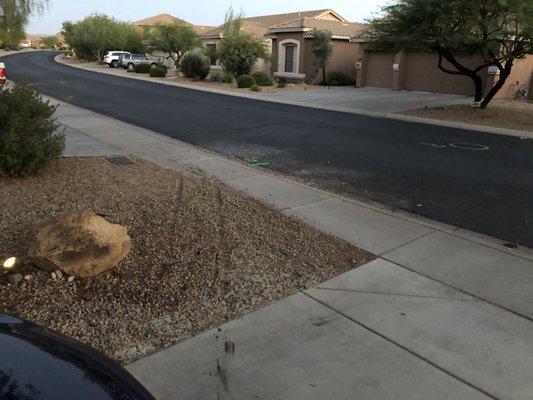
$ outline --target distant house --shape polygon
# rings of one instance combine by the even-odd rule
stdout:
[[[277,61],[271,65],[263,61],[256,64],[256,69],[270,70],[277,75],[300,80],[313,73],[314,69],[311,48],[314,28],[331,30],[334,36],[334,52],[330,62],[332,68],[353,75],[355,46],[350,40],[361,28],[361,24],[351,23],[332,9],[320,9],[246,18],[242,19],[242,30],[263,40]],[[216,48],[224,33],[224,24],[215,29],[199,35],[206,47]],[[217,63],[213,59],[213,64]]]
[[[185,24],[191,25],[199,35],[207,31],[214,29],[215,27],[211,26],[195,25],[189,23],[183,20],[166,13],[158,15],[134,22],[133,21],[133,25],[146,34],[149,33],[152,28],[159,25],[162,25]]]

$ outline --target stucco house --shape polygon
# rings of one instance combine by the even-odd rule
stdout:
[[[438,56],[432,53],[417,51],[404,51],[397,53],[389,53],[381,51],[374,51],[370,39],[355,36],[351,41],[357,44],[355,58],[357,73],[357,87],[378,87],[396,90],[404,90],[454,94],[474,96],[474,84],[470,78],[459,75],[452,75],[445,73],[438,68]],[[503,88],[497,93],[496,98],[512,98],[521,87],[533,88],[533,56],[529,56],[515,61],[512,71]],[[489,67],[482,71],[485,84],[484,90],[486,94],[498,80],[499,69]],[[480,56],[467,56],[458,59],[469,68],[483,64]],[[454,68],[445,61],[443,65],[449,69]]]
[[[337,19],[310,18],[302,17],[285,23],[270,27],[267,34],[272,40],[273,63],[271,69],[273,75],[290,79],[303,80],[314,83],[320,83],[322,79],[314,64],[314,57],[312,49],[315,30],[329,30],[332,34],[333,53],[328,61],[327,70],[341,72],[350,76],[355,75],[355,55],[358,45],[350,39],[365,29],[365,24],[348,22],[336,13]]]
[[[276,38],[270,31],[272,27],[280,26],[300,19],[339,22],[347,23],[345,19],[335,11],[330,9],[321,9],[317,10],[302,11],[262,16],[250,17],[242,19],[242,31],[246,32],[264,41],[268,49],[275,54],[276,50],[273,45]],[[203,41],[205,46],[215,48],[220,40],[223,38],[224,30],[224,24],[214,29],[201,34],[200,37]],[[270,63],[261,60],[256,66],[256,69],[261,69],[267,71],[271,69]],[[217,60],[212,60],[213,67],[217,68],[218,64]]]

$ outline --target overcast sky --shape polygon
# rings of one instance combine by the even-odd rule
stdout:
[[[203,25],[218,25],[223,23],[225,12],[231,4],[236,11],[242,9],[246,16],[251,16],[273,14],[288,12],[328,8],[332,8],[349,20],[357,22],[361,22],[379,11],[381,6],[389,2],[385,0],[360,0],[356,1],[344,0],[240,0],[141,0],[92,0],[88,1],[72,0],[50,0],[49,10],[42,15],[33,17],[27,29],[28,34],[52,34],[60,31],[62,22],[66,20],[78,20],[89,14],[96,12],[104,13],[120,20],[134,21],[163,13],[168,13],[194,24]]]

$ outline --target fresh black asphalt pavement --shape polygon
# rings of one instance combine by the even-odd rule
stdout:
[[[499,238],[504,241],[533,247],[533,140],[424,124],[372,117],[259,101],[113,76],[77,69],[54,62],[54,52],[31,52],[6,57],[9,78],[15,80],[24,78],[44,93],[57,99],[233,157],[248,161],[254,159],[268,163],[270,169],[322,186],[327,189],[382,203],[393,209],[401,209],[439,221]],[[464,143],[486,146],[479,149],[469,149]]]

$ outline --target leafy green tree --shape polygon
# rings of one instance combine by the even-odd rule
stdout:
[[[314,61],[317,68],[321,69],[323,78],[322,80],[322,84],[326,85],[326,69],[328,61],[331,56],[333,52],[333,46],[331,42],[332,34],[329,30],[321,30],[315,29],[314,34],[314,39],[312,47],[312,52],[314,56]]]
[[[54,35],[49,35],[51,36],[46,36],[42,38],[42,45],[46,48],[55,49],[58,45],[58,40],[56,36]]]
[[[226,16],[223,38],[221,40],[218,47],[218,57],[225,71],[236,77],[249,74],[256,62],[260,59],[268,59],[269,56],[265,45],[263,41],[247,33],[242,31],[242,15],[235,15],[231,7]]]
[[[190,24],[177,22],[179,23],[168,25],[162,25],[156,26],[148,35],[149,47],[152,51],[157,50],[162,51],[168,54],[167,59],[171,59],[178,69],[181,58],[185,53],[200,46],[200,41],[196,32]]]
[[[43,11],[48,3],[47,0],[0,0],[0,45],[4,47],[14,48],[18,48],[20,43],[25,37],[24,27],[28,22],[29,16],[34,13],[39,13]]]
[[[80,21],[76,22],[67,21],[63,23],[62,33],[65,37],[65,41],[80,59],[101,60],[107,51],[114,50],[121,50],[133,52],[142,52],[146,49],[142,42],[142,36],[129,24],[125,22],[121,22],[102,14],[93,14]]]
[[[533,0],[398,0],[394,3],[383,8],[384,16],[371,20],[371,27],[368,33],[372,39],[376,40],[375,47],[395,51],[407,49],[434,51],[438,56],[438,68],[448,74],[465,76],[471,78],[475,87],[475,101],[480,102],[483,109],[487,106],[498,91],[502,88],[510,74],[515,61],[533,52]],[[500,73],[499,79],[483,98],[483,94],[485,70],[490,66],[497,67]],[[473,67],[465,65],[459,58],[463,55],[481,55],[481,62]],[[443,65],[445,59],[450,66]]]

